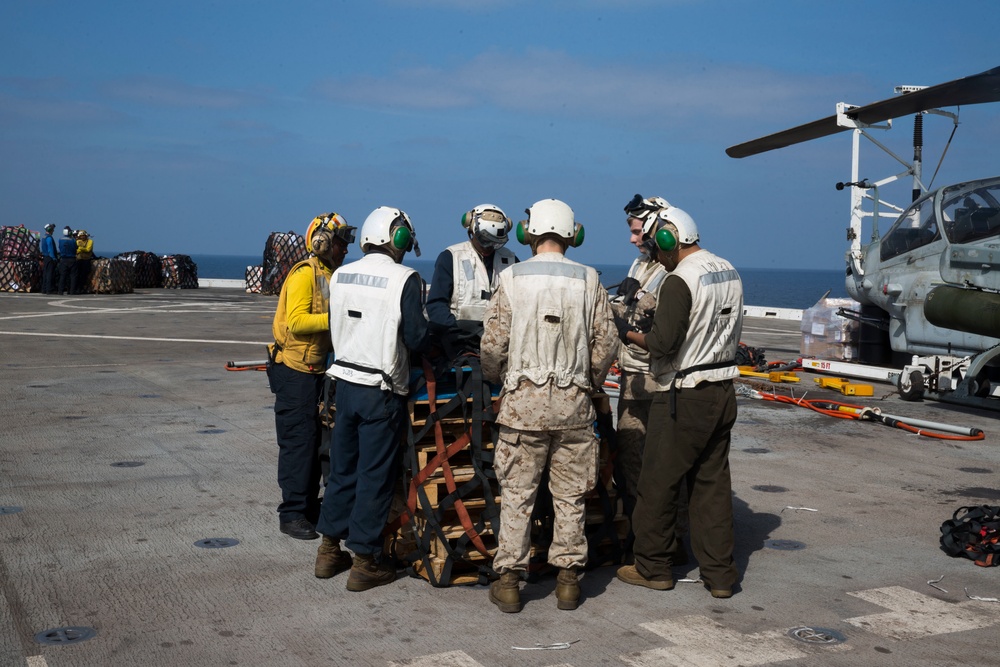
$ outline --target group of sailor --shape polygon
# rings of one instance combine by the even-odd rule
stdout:
[[[398,449],[406,424],[410,355],[479,353],[484,379],[501,386],[494,465],[501,491],[500,528],[489,600],[505,612],[521,611],[520,582],[528,566],[531,516],[543,474],[547,470],[555,522],[547,559],[558,571],[556,594],[558,609],[576,609],[581,599],[579,574],[588,561],[583,498],[597,484],[599,445],[592,427],[596,416],[593,400],[616,357],[621,371],[617,432],[625,501],[634,529],[633,562],[617,570],[620,581],[662,591],[674,587],[671,567],[687,560],[677,519],[686,498],[691,524],[690,544],[706,587],[715,598],[731,597],[739,576],[733,561],[733,520],[728,455],[736,408],[732,379],[739,374],[734,360],[742,325],[742,283],[731,263],[699,247],[699,231],[690,215],[661,198],[636,196],[624,207],[631,240],[640,253],[614,295],[601,286],[597,271],[565,256],[584,241],[584,229],[567,203],[554,199],[540,200],[527,209],[528,218],[514,225],[500,207],[482,203],[461,216],[468,238],[439,254],[425,305],[420,275],[401,262],[408,251],[419,253],[415,230],[405,211],[382,205],[367,217],[360,230],[361,260],[342,264],[357,230],[335,212],[315,217],[305,235],[309,258],[293,266],[281,290],[273,324],[274,344],[269,346],[268,377],[275,400],[281,532],[298,539],[321,539],[314,574],[326,579],[348,569],[347,590],[361,591],[393,582],[396,572],[392,555],[383,553],[383,534],[398,473]],[[317,412],[326,376],[335,380],[336,413],[326,488],[321,500],[320,425]],[[532,250],[524,262],[505,246],[511,234]]]
[[[44,226],[44,233],[40,241],[40,250],[42,257],[42,286],[41,290],[43,294],[81,294],[86,287],[85,283],[89,276],[93,257],[93,240],[86,230],[73,230],[68,226],[63,227],[62,236],[57,242],[52,235],[56,225],[49,223]]]

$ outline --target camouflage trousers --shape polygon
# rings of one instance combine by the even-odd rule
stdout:
[[[529,562],[531,518],[543,472],[549,469],[549,487],[553,500],[553,539],[548,551],[548,563],[561,568],[582,568],[587,562],[587,542],[585,534],[585,495],[596,486],[599,454],[599,444],[591,427],[551,431],[521,431],[501,425],[495,452],[494,466],[501,488],[500,529],[494,567],[498,573],[527,570]]]
[[[651,396],[648,400],[619,398],[616,433],[617,439],[617,457],[624,480],[624,493],[631,501],[629,509],[637,496],[639,474],[642,466],[643,453],[646,436],[646,426],[652,401]]]

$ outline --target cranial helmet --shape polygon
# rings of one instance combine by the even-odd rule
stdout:
[[[546,234],[554,234],[566,240],[571,247],[578,247],[584,240],[584,227],[575,221],[573,210],[565,203],[556,199],[545,199],[537,202],[526,210],[529,219],[518,223],[517,232],[518,239],[521,243],[528,244],[534,239]]]
[[[627,214],[628,218],[635,218],[643,221],[643,235],[650,233],[655,222],[655,214],[662,210],[670,207],[669,202],[661,197],[656,197],[644,198],[638,193],[625,205],[624,210]]]
[[[68,237],[72,237],[73,235],[73,231],[69,226],[65,226],[63,229],[63,236]]]
[[[361,250],[367,252],[372,246],[385,246],[394,253],[404,253],[413,250],[419,258],[420,253],[415,234],[414,228],[407,214],[400,209],[382,206],[375,209],[365,220],[361,229]]]
[[[667,252],[671,251],[679,245],[690,245],[698,242],[700,238],[696,224],[689,214],[682,209],[668,205],[649,217],[652,221],[648,226],[644,223],[644,246],[653,257],[657,248]],[[669,227],[667,223],[676,228],[676,233]]]
[[[475,239],[484,249],[491,251],[504,246],[507,242],[512,225],[510,220],[499,206],[488,204],[482,204],[462,215],[462,225],[468,230],[470,237]]]
[[[328,243],[327,233],[341,240],[348,245],[354,242],[356,228],[347,224],[345,219],[340,214],[332,212],[322,214],[314,218],[307,229],[305,236],[307,251],[318,255],[325,254],[329,248]],[[317,236],[318,231],[326,233]]]

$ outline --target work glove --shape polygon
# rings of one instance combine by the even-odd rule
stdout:
[[[614,315],[614,323],[617,330],[619,339],[625,344],[629,344],[629,340],[627,338],[627,333],[635,329],[624,319]]]
[[[635,298],[636,293],[640,290],[641,286],[640,282],[634,278],[630,277],[627,277],[620,283],[616,292],[616,296],[621,298],[622,301],[628,306]]]
[[[634,330],[644,334],[648,333],[651,329],[653,322],[653,313],[646,313],[638,318],[635,324]]]

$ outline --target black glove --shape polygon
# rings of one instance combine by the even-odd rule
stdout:
[[[624,319],[614,315],[614,323],[617,330],[619,339],[625,344],[629,344],[629,341],[627,337],[627,333],[635,329]]]
[[[644,334],[648,333],[651,329],[653,322],[653,317],[652,313],[641,315],[637,320],[635,326],[635,330]]]
[[[640,290],[641,286],[640,282],[634,278],[630,277],[626,277],[619,285],[615,295],[622,298],[623,302],[628,306],[635,298],[636,293]]]

